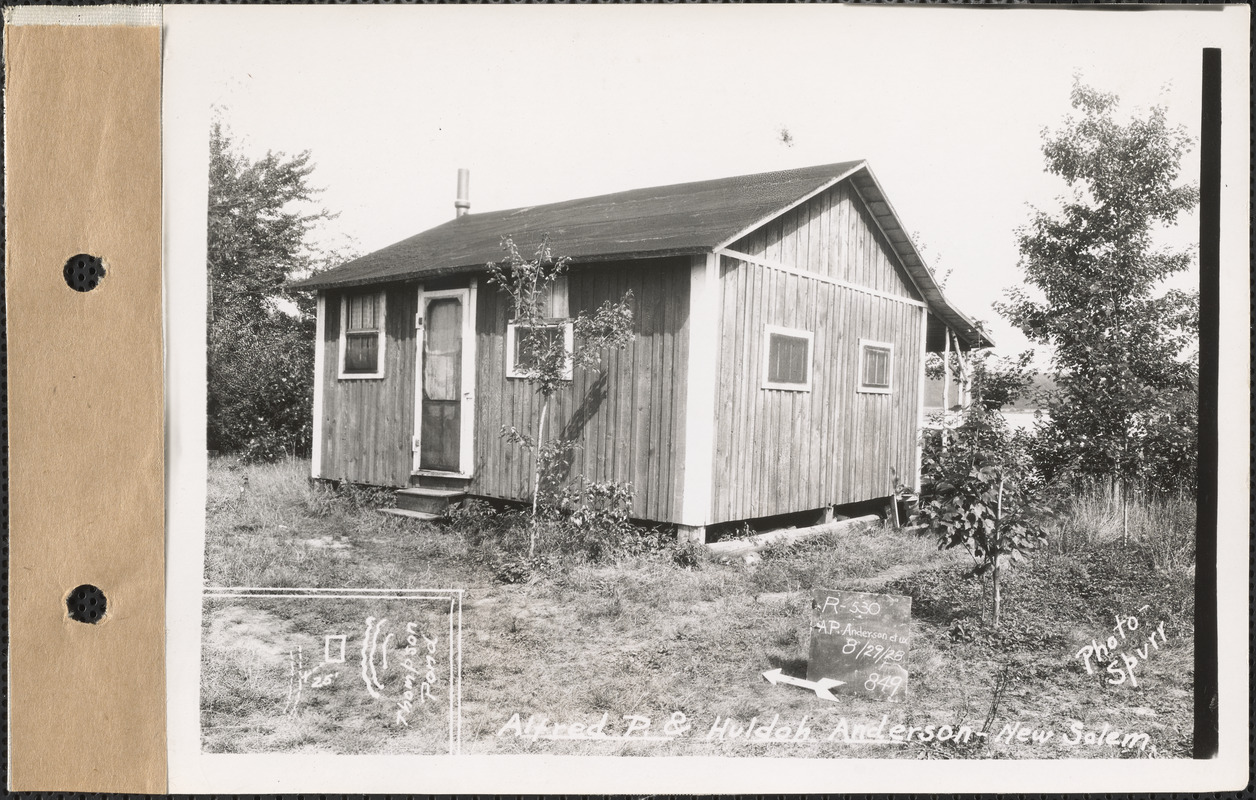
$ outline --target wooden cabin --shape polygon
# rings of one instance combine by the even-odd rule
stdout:
[[[572,258],[571,270],[551,299],[556,317],[567,318],[633,291],[634,337],[628,347],[610,355],[601,372],[577,370],[551,407],[548,428],[579,441],[569,472],[593,480],[631,483],[635,518],[677,525],[681,535],[701,541],[708,525],[812,511],[890,496],[892,469],[908,484],[918,477],[924,353],[953,343],[966,349],[990,345],[988,338],[946,299],[865,162],[852,162],[644,189],[504,211],[468,214],[462,175],[455,219],[293,285],[317,292],[318,319],[312,476],[399,488],[415,509],[461,495],[524,501],[531,493],[531,455],[498,435],[504,425],[531,431],[540,402],[514,362],[515,329],[507,296],[486,281],[486,263],[502,259],[501,241],[508,235],[527,253],[547,234],[556,255]]]

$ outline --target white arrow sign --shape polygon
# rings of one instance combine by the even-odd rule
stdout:
[[[782,670],[778,668],[763,673],[763,677],[772,684],[784,683],[799,686],[814,691],[819,698],[836,702],[838,698],[834,697],[829,690],[846,682],[830,678],[822,678],[817,681],[811,681],[782,674]]]

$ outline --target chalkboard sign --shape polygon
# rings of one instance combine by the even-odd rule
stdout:
[[[904,702],[909,674],[906,668],[910,635],[911,597],[838,590],[816,589],[813,597],[816,616],[812,625],[807,680],[834,679],[843,683],[832,688],[832,692],[858,695],[891,702]]]

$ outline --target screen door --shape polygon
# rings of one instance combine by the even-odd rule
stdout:
[[[419,467],[424,470],[458,472],[460,468],[461,436],[462,426],[464,303],[465,295],[434,297],[424,300],[425,335],[423,339],[420,450]]]

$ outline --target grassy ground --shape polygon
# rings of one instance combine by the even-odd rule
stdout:
[[[814,538],[790,547],[770,547],[755,564],[700,561],[695,567],[671,546],[601,564],[560,556],[523,583],[502,584],[504,553],[526,546],[517,533],[415,522],[379,514],[369,493],[337,494],[307,485],[305,463],[242,467],[221,459],[210,464],[205,582],[208,586],[462,588],[461,752],[626,755],[728,755],[940,758],[1189,756],[1192,708],[1193,510],[1181,504],[1139,509],[1131,517],[1131,543],[1123,545],[1108,500],[1081,497],[1046,549],[1006,581],[1004,622],[997,632],[986,623],[983,584],[964,578],[966,554],[937,551],[929,540],[888,528]],[[361,612],[360,601],[302,603],[241,598],[206,601],[202,720],[207,751],[439,752],[443,741],[438,717],[398,734],[388,726],[390,711],[365,711],[328,692],[291,711],[290,642],[322,631]],[[811,588],[908,594],[913,600],[907,699],[894,704],[847,696],[829,703],[798,687],[768,684],[760,675],[773,667],[799,677],[806,672]],[[1137,682],[1115,683],[1101,664],[1089,675],[1077,652],[1114,634],[1116,615],[1138,617],[1140,625],[1117,650],[1129,656],[1161,622],[1164,633],[1134,669]],[[605,733],[624,733],[628,725],[652,738],[630,741],[554,735],[554,724],[595,725],[605,718]],[[846,742],[844,731],[882,726],[883,735],[896,725],[919,729],[907,743]],[[969,727],[968,741],[938,741],[942,726]],[[751,735],[731,738],[734,728],[753,725]],[[1020,731],[1052,732],[1044,742]]]

